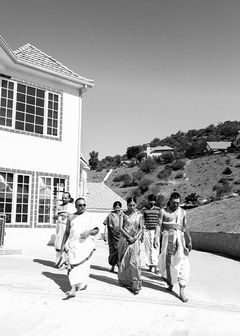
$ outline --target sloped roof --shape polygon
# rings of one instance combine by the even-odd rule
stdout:
[[[173,148],[172,148],[168,146],[158,146],[156,147],[151,147],[150,150],[151,152],[158,151],[165,151],[166,150],[173,151]]]
[[[14,63],[29,67],[52,74],[59,77],[63,78],[69,81],[74,82],[81,85],[85,85],[89,87],[94,87],[94,81],[86,78],[77,74],[52,57],[43,52],[32,45],[28,43],[14,51],[11,48],[2,37],[0,34],[0,45],[7,54],[12,60]]]
[[[173,151],[175,150],[171,147],[167,146],[157,146],[155,147],[150,147],[150,153],[152,153],[160,151]],[[144,153],[147,153],[147,150],[145,150]]]
[[[225,150],[229,147],[231,146],[231,142],[227,142],[221,141],[223,142],[207,142],[208,146],[213,150]]]
[[[93,209],[112,210],[113,203],[116,201],[120,201],[122,204],[123,209],[126,209],[127,207],[126,201],[118,195],[104,183],[100,183],[88,182],[87,185],[87,208],[89,209]]]
[[[90,84],[93,85],[93,81],[89,79],[87,79],[77,74],[52,57],[48,55],[29,43],[28,43],[23,46],[15,50],[14,53],[16,55],[17,59],[23,63],[35,66],[39,68],[43,69],[63,75],[70,78],[79,80],[86,84]]]

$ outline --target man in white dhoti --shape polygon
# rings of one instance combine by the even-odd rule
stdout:
[[[78,290],[85,290],[87,287],[90,270],[90,263],[92,255],[95,249],[95,244],[93,236],[97,234],[99,230],[98,227],[94,227],[92,222],[91,217],[86,211],[86,203],[84,198],[78,198],[75,202],[75,204],[77,211],[72,215],[68,221],[64,242],[66,242],[63,247],[65,247],[68,252],[69,263],[70,267],[68,273],[71,286],[71,290],[65,294],[69,297],[75,297]]]
[[[77,210],[72,202],[72,198],[69,192],[63,192],[62,197],[62,204],[58,206],[56,216],[55,214],[54,218],[57,219],[56,226],[56,231],[55,240],[54,244],[56,252],[56,259],[55,266],[56,268],[60,268],[67,265],[67,254],[60,248],[62,248],[63,238],[65,233],[67,222],[67,218]]]
[[[162,275],[168,285],[168,290],[172,291],[174,283],[178,283],[180,288],[180,292],[179,296],[182,301],[186,303],[187,299],[185,296],[184,289],[188,281],[189,275],[189,263],[188,256],[191,249],[191,240],[186,245],[184,234],[186,234],[186,211],[179,206],[181,198],[179,193],[173,192],[167,206],[160,211],[160,220],[162,231],[162,244],[159,259],[159,268]],[[155,246],[159,243],[159,238],[160,228],[159,226],[154,241]]]

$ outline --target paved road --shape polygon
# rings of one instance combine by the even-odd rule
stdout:
[[[80,293],[76,298],[69,300],[61,300],[65,297],[64,292],[69,289],[68,279],[65,272],[53,268],[53,262],[55,255],[53,247],[47,247],[41,252],[36,246],[21,255],[0,255],[0,336],[48,336],[77,335],[100,336],[104,335],[123,336],[153,336],[157,335],[168,336],[201,336],[205,335],[240,336],[240,262],[211,254],[194,251],[190,255],[191,269],[191,280],[185,292],[189,298],[189,303],[182,303],[177,296],[166,291],[165,283],[161,281],[160,277],[143,270],[143,288],[139,295],[135,296],[126,289],[119,286],[117,280],[117,274],[113,274],[108,271],[107,256],[108,252],[106,244],[102,241],[97,241],[97,250],[93,258],[90,281],[88,290]],[[177,285],[173,290],[178,291]]]

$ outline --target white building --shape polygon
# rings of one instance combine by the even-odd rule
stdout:
[[[93,81],[78,75],[56,60],[29,44],[13,51],[1,36],[0,39],[0,138],[1,148],[0,171],[0,211],[6,214],[7,227],[27,228],[54,227],[52,218],[56,197],[60,197],[62,191],[68,190],[74,198],[86,194],[86,175],[82,169],[87,169],[87,163],[81,158],[81,129],[82,99],[83,93],[94,85]]]
[[[147,149],[143,152],[145,153],[147,157],[158,157],[162,155],[163,154],[168,153],[173,155],[174,153],[174,149],[168,146],[163,146],[151,147],[149,143],[147,146]]]

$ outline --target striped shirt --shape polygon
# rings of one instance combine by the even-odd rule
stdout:
[[[155,206],[154,205],[151,209],[144,207],[142,210],[144,220],[146,229],[151,230],[155,230],[155,229],[159,224],[160,226],[160,208]]]

